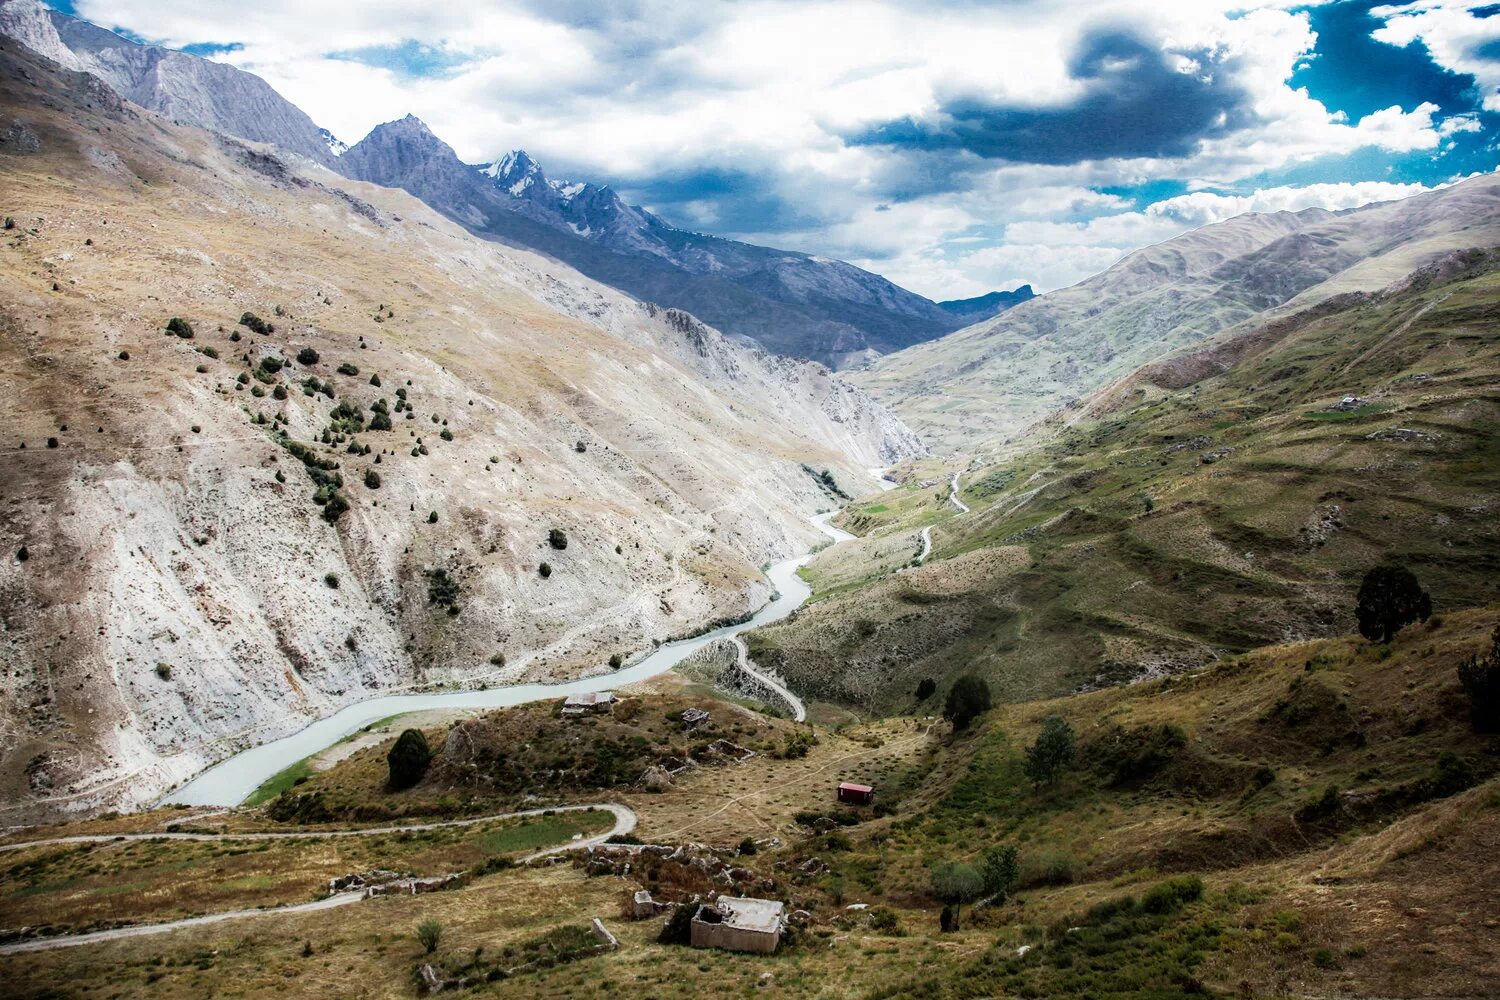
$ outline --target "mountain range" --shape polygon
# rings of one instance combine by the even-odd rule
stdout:
[[[994,452],[1019,442],[1027,428],[1163,354],[1197,345],[1223,332],[1259,323],[1346,292],[1375,291],[1452,250],[1500,244],[1500,176],[1487,174],[1410,198],[1335,212],[1322,209],[1243,215],[1134,252],[1094,277],[1029,301],[951,335],[879,358],[852,377],[897,412],[935,448],[945,451]]]
[[[494,163],[469,166],[412,116],[380,126],[350,149],[253,74],[180,51],[142,44],[48,8],[38,0],[8,0],[0,5],[0,31],[66,68],[96,74],[126,99],[178,121],[276,146],[353,178],[405,189],[482,236],[548,255],[641,300],[685,310],[727,334],[748,339],[777,354],[815,359],[839,369],[942,335],[1029,297],[1030,288],[953,303],[937,303],[848,263],[804,253],[763,247],[680,229],[641,208],[629,205],[606,185],[550,182],[531,158],[519,150]]]

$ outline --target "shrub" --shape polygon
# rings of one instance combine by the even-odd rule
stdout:
[[[1358,592],[1355,613],[1361,635],[1373,642],[1389,643],[1400,629],[1417,620],[1425,621],[1430,617],[1432,608],[1430,594],[1421,588],[1415,575],[1407,568],[1394,564],[1384,564],[1367,571]]]
[[[380,387],[382,383],[378,373],[371,375],[369,384],[374,387]]]
[[[1140,907],[1145,913],[1164,914],[1172,912],[1191,902],[1196,901],[1202,897],[1204,887],[1201,878],[1195,875],[1186,875],[1172,878],[1153,887],[1141,900]]]
[[[323,505],[323,517],[330,524],[334,523],[350,508],[347,499],[335,488],[329,493],[326,501]]]
[[[541,577],[545,579],[550,577],[552,574],[552,568],[548,562],[542,561],[538,567],[538,572]]]
[[[698,907],[696,902],[686,902],[677,905],[665,922],[656,940],[661,944],[675,944],[684,945],[689,943],[691,938],[691,921]]]
[[[450,615],[456,615],[459,611],[458,601],[461,595],[461,584],[443,568],[439,567],[427,572],[429,604],[447,608]]]
[[[330,572],[325,574],[324,581],[326,585],[331,589],[338,589],[340,585],[340,578],[336,573]]]
[[[408,788],[421,781],[430,763],[432,754],[426,737],[420,730],[409,728],[402,732],[388,754],[389,786],[396,790]]]
[[[165,662],[158,662],[155,667],[155,673],[162,681],[170,680],[172,672],[172,666]]]
[[[288,398],[288,392],[285,386],[279,383],[272,389],[272,395],[275,400],[284,400]]]
[[[754,855],[759,851],[753,837],[745,836],[737,847],[737,853],[742,856],[747,856]]]
[[[549,530],[548,541],[552,548],[558,550],[565,550],[568,544],[568,540],[564,530],[557,528],[553,528]]]
[[[1072,763],[1075,755],[1075,742],[1073,730],[1065,721],[1056,716],[1050,716],[1044,721],[1042,729],[1035,742],[1025,750],[1024,770],[1028,777],[1038,785],[1051,783],[1068,766]]]
[[[575,443],[574,450],[578,453],[585,453],[587,450],[587,446],[585,442],[580,440]]]
[[[336,370],[339,374],[350,376],[356,376],[360,373],[358,367],[351,363],[347,362],[340,363]]]
[[[311,347],[303,347],[298,352],[296,359],[299,364],[305,366],[312,365],[318,363],[320,359],[319,353]]]
[[[434,524],[438,522],[438,513],[434,510],[428,514],[427,523]]]
[[[933,695],[936,691],[936,680],[930,678],[923,678],[918,684],[915,692],[915,696],[918,701],[925,701]]]
[[[1500,624],[1492,632],[1490,649],[1485,653],[1472,656],[1457,668],[1460,682],[1469,700],[1471,727],[1477,732],[1500,732]]]
[[[178,317],[173,317],[168,322],[166,328],[166,332],[184,339],[190,339],[194,337],[194,331],[190,323]]]
[[[416,936],[428,954],[434,953],[439,943],[442,932],[441,924],[437,921],[429,918],[422,921],[416,926]]]
[[[274,325],[265,321],[252,312],[247,311],[243,313],[239,320],[239,324],[245,326],[255,333],[264,335],[268,335],[274,332]]]
[[[945,703],[944,716],[952,722],[955,730],[964,730],[977,717],[990,709],[992,705],[990,689],[984,680],[973,675],[963,675],[956,680],[950,689]]]
[[[380,474],[372,468],[366,470],[364,478],[364,483],[367,488],[372,489],[377,489],[381,487],[382,481]]]
[[[56,437],[48,437],[46,440],[46,447],[50,449],[55,449],[59,447],[59,439]]]
[[[1019,878],[1020,871],[1018,850],[1013,844],[994,845],[985,851],[980,860],[979,871],[983,881],[984,891],[987,895],[1003,897]]]
[[[623,664],[623,656],[619,653],[613,653],[610,657],[608,662],[610,667],[616,670],[620,669]]]
[[[284,366],[283,360],[277,357],[268,355],[269,356],[262,357],[259,363],[259,368],[269,375],[273,375],[281,371]]]
[[[16,552],[16,560],[23,563],[29,560],[29,550],[27,546],[23,544]]]
[[[126,350],[122,350],[117,355],[118,359],[122,361],[126,361],[130,360],[130,353]]]

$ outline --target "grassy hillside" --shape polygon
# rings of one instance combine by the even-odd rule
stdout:
[[[979,671],[1007,701],[1040,697],[1182,669],[1264,644],[1352,631],[1353,594],[1365,569],[1389,556],[1412,567],[1442,609],[1484,604],[1500,594],[1500,534],[1494,514],[1500,489],[1500,340],[1500,279],[1492,254],[1454,254],[1386,295],[1349,295],[1223,343],[1147,367],[1052,423],[1036,448],[1006,463],[964,469],[960,484],[969,515],[946,503],[946,477],[851,508],[844,523],[867,537],[812,563],[807,572],[821,599],[792,619],[748,636],[758,662],[777,667],[801,693],[880,711],[909,711],[918,680]],[[934,553],[922,567],[898,569],[916,549],[922,525],[933,525]]]
[[[0,911],[80,925],[104,919],[156,919],[192,906],[305,898],[323,876],[369,864],[426,871],[477,865],[478,876],[457,890],[363,902],[338,912],[264,918],[4,959],[15,997],[106,997],[149,989],[153,996],[326,996],[356,983],[362,997],[416,996],[415,969],[430,961],[449,973],[513,967],[541,951],[558,960],[481,984],[461,996],[606,997],[628,990],[654,997],[755,994],[834,998],[1025,996],[1157,997],[1326,995],[1400,997],[1483,996],[1500,969],[1495,931],[1500,895],[1489,866],[1500,839],[1500,779],[1494,740],[1471,732],[1456,665],[1488,645],[1500,608],[1446,614],[1379,647],[1348,637],[1263,648],[1191,675],[994,710],[961,734],[908,718],[815,735],[805,759],[762,755],[741,766],[702,767],[662,794],[615,789],[640,815],[639,838],[685,848],[679,857],[514,868],[488,862],[545,834],[523,826],[386,837],[349,844],[328,840],[261,846],[60,845],[7,856],[0,874]],[[808,914],[776,956],[737,955],[656,943],[662,920],[627,920],[623,904],[641,887],[667,902],[732,891],[775,897]],[[962,911],[957,932],[941,932],[932,872],[951,862],[973,863],[998,844],[1018,848],[1019,876],[1007,897]],[[1049,716],[1067,720],[1076,734],[1077,757],[1050,785],[1026,778],[1022,755]],[[564,747],[581,734],[577,722],[510,709],[478,720],[498,731],[530,726],[539,746]],[[620,950],[584,958],[547,948],[579,937],[595,915],[620,937]],[[876,781],[879,810],[842,811],[830,800],[833,781],[854,775]],[[380,797],[357,754],[320,778],[327,786]],[[288,828],[247,812],[196,820],[194,827]],[[597,817],[542,817],[552,835],[597,827]],[[427,788],[409,793],[411,804],[429,803],[449,772],[440,756]],[[650,695],[641,700],[641,726],[682,702]],[[438,921],[442,939],[429,955],[414,934],[420,920]],[[90,830],[140,828],[141,815],[87,824]],[[724,705],[709,706],[728,721],[749,718]]]

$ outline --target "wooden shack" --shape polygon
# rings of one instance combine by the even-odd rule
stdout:
[[[700,905],[690,924],[690,944],[698,948],[717,948],[736,951],[770,954],[776,952],[785,925],[784,906],[780,901],[754,898],[720,896],[713,902]]]
[[[873,786],[847,782],[837,785],[837,800],[841,803],[856,805],[869,805],[873,803],[875,794]]]

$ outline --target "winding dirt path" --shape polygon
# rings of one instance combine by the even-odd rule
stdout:
[[[916,562],[920,564],[926,560],[932,551],[931,526],[923,528],[921,532],[922,549],[916,558]]]
[[[785,700],[792,709],[794,721],[803,723],[806,719],[806,709],[801,699],[783,685],[752,666],[749,658],[748,647],[738,635],[730,637],[737,648],[738,664],[741,670],[765,684]]]
[[[961,514],[966,514],[970,512],[970,508],[963,502],[959,496],[959,474],[956,470],[953,474],[950,484],[949,500],[958,510]]]
[[[526,855],[519,861],[523,863],[554,854],[600,845],[611,836],[629,834],[636,828],[637,816],[629,807],[615,803],[592,803],[533,809],[466,819],[397,826],[374,827],[344,830],[213,834],[173,832],[107,835],[79,835],[0,845],[0,851],[52,845],[139,840],[233,841],[245,840],[289,840],[328,837],[357,837],[468,826],[509,819],[531,817],[551,813],[586,811],[592,809],[611,812],[616,819],[610,830],[594,836],[570,841]],[[361,890],[336,894],[312,902],[228,911],[174,921],[115,928],[90,933],[30,939],[0,945],[0,956],[78,946],[157,934],[254,916],[309,912],[352,904],[366,898]]]

